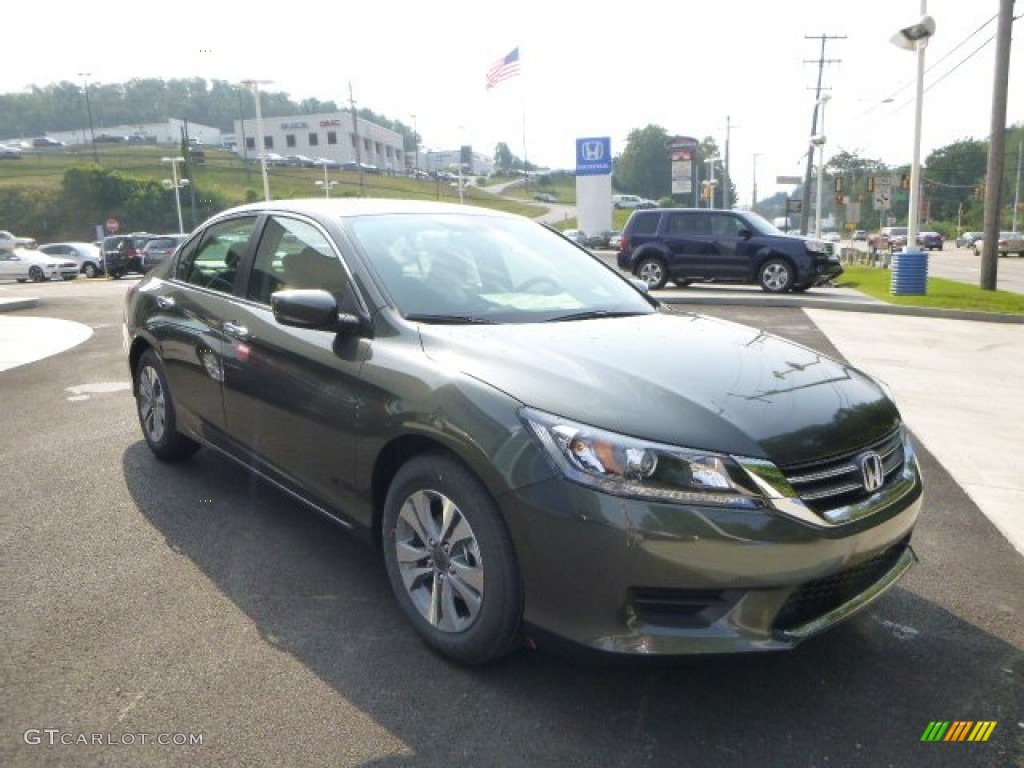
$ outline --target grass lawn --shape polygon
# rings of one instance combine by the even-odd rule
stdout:
[[[989,291],[964,283],[930,276],[927,281],[927,294],[920,296],[891,295],[890,291],[891,283],[891,270],[858,265],[844,266],[845,272],[837,281],[837,285],[854,289],[872,297],[894,305],[1009,314],[1024,314],[1024,294],[1012,293],[1004,291]]]

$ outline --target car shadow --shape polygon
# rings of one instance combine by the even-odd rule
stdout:
[[[175,551],[190,560],[258,628],[262,641],[291,656],[407,746],[410,754],[384,756],[360,765],[615,766],[656,765],[746,766],[945,765],[1010,765],[1022,754],[1020,736],[1022,651],[927,596],[929,583],[950,577],[939,562],[926,560],[900,585],[854,619],[788,653],[679,659],[612,659],[555,648],[520,652],[491,667],[464,669],[428,651],[398,612],[377,550],[209,449],[180,465],[156,461],[140,441],[123,454],[124,476],[137,508]],[[932,720],[996,720],[999,724],[988,744],[922,744],[921,735]]]

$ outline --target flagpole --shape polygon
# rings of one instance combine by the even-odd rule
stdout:
[[[522,138],[524,158],[524,187],[529,197],[529,177],[526,132],[525,88],[523,85],[523,80],[521,77],[520,84],[521,111],[522,115]]]

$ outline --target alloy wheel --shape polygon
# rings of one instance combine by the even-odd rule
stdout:
[[[159,443],[163,438],[166,427],[167,409],[164,391],[157,371],[152,366],[146,366],[142,369],[139,382],[138,408],[142,425],[148,437],[155,443]]]

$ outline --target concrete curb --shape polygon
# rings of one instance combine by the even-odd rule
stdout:
[[[34,297],[26,297],[15,299],[0,299],[0,312],[17,310],[36,307],[39,303],[39,299]]]
[[[1024,324],[1024,315],[941,309],[886,304],[872,300],[862,302],[809,297],[787,296],[766,297],[722,296],[679,296],[661,297],[651,294],[663,303],[670,305],[724,305],[762,307],[790,307],[824,309],[886,315],[899,315],[1014,324]]]

